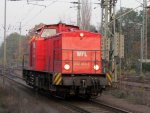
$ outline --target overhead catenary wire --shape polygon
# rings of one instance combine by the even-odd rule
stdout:
[[[11,19],[13,20],[9,23],[12,23],[13,22],[15,25],[16,23],[21,21],[21,22],[25,20],[25,19],[29,17],[28,15],[30,15],[34,8],[35,7],[30,7],[32,8],[29,8],[25,14],[22,15],[25,15],[22,19],[17,21],[14,23],[14,20],[16,20],[16,18],[18,14],[17,13],[14,17],[14,19]],[[42,9],[37,13],[36,14],[36,15],[32,17],[29,21],[32,21],[32,19],[37,17],[39,14],[43,12],[43,10],[44,10],[51,5],[56,2],[60,2],[71,3],[66,1],[52,0],[42,0],[45,1],[49,1],[47,2],[52,1],[52,3],[51,3],[44,8]],[[11,29],[9,28],[13,26],[14,27],[12,24],[10,24],[8,29]],[[16,1],[19,2],[21,1]],[[21,6],[22,7],[25,5]],[[11,30],[13,30],[12,28]],[[26,1],[27,0],[25,0],[25,1]],[[31,0],[31,2],[32,2],[32,1]],[[27,23],[27,22],[26,21],[26,23]],[[15,29],[16,29],[16,28],[15,27]]]
[[[7,32],[10,31],[8,32],[12,31],[16,30],[15,31],[19,29],[19,27],[15,24],[18,22],[22,21],[26,21],[27,20],[27,22],[23,22],[23,27],[27,25],[29,23],[33,21],[33,18],[35,18],[43,12],[46,8],[41,9],[36,15],[35,13],[35,17],[34,15],[30,20],[28,20],[26,19],[30,17],[29,16],[34,8],[29,8],[27,12],[22,15],[26,15],[22,18],[20,19],[22,20],[17,20],[18,16],[18,14],[15,15],[14,18],[13,20],[12,18],[11,24],[9,21],[10,24],[11,25],[7,26]],[[64,1],[62,0],[63,1],[59,0],[42,0],[44,1],[51,2],[49,1],[53,2],[46,6],[49,7],[49,5],[51,5],[55,2],[65,3],[69,3],[75,0]],[[23,0],[17,1],[17,0],[14,2],[22,2],[22,1],[26,2],[28,0]],[[22,8],[23,7],[25,6],[25,4],[23,6],[21,5]],[[43,1],[38,1],[39,3]],[[69,18],[73,18],[75,17],[71,17]],[[14,24],[14,20],[16,21]],[[4,27],[1,28],[4,29]]]
[[[142,5],[138,5],[137,7],[131,9],[127,12],[126,12],[119,16],[115,18],[116,20],[119,19],[133,11],[143,6],[143,4],[140,4]],[[114,21],[110,21],[108,24],[108,25],[112,23]],[[150,2],[150,1],[146,1],[149,2]]]
[[[132,9],[131,9],[128,11],[119,16],[115,18],[116,20],[119,19],[124,16],[137,9],[143,5],[140,5],[136,7]],[[112,23],[113,21],[113,20],[109,22],[108,25]]]
[[[17,22],[14,23],[15,20],[17,20],[18,14],[16,11],[14,17],[13,16],[11,20],[10,25],[11,23],[16,24]],[[21,5],[20,5],[18,9],[24,8],[25,4]]]
[[[65,1],[53,0],[52,3],[51,3],[42,9],[37,13],[29,20],[24,24],[23,23],[23,27],[26,26],[27,26],[27,24],[33,21],[33,18],[35,18],[39,15],[47,8],[53,4],[57,2],[70,3],[77,3],[75,2]],[[91,2],[94,4],[96,3]],[[47,0],[47,1],[48,1],[49,0]]]
[[[137,2],[142,5],[144,5],[143,2],[142,2],[138,0],[134,0]],[[150,2],[150,0],[145,0],[148,2]]]
[[[27,26],[27,24],[29,24],[31,22],[38,16],[47,8],[57,2],[59,0],[53,0],[55,1],[51,1],[53,2],[51,3],[45,7],[43,8],[37,13],[29,20],[24,24],[23,23],[23,27]]]
[[[24,25],[28,24],[31,20],[32,21],[33,18],[35,18],[40,14],[48,7],[54,3],[59,1],[57,0],[53,0],[51,3],[42,9],[37,13],[36,14],[36,15],[32,17],[29,21],[27,21]],[[28,9],[28,11],[23,15],[25,15],[22,19],[15,22],[14,24],[15,24],[20,21],[22,22],[22,21],[26,20],[26,18],[30,17],[27,15],[30,15],[34,8],[35,7],[32,7]],[[15,25],[9,24],[9,26],[7,28],[7,32],[11,30],[13,31],[14,30],[18,30],[19,28],[20,27],[15,27]],[[17,13],[14,17],[14,19],[12,19],[11,23],[14,22],[15,19],[16,21]],[[3,27],[2,27],[3,29],[5,28]],[[21,7],[23,7],[22,5]]]
[[[53,1],[51,0],[53,2],[48,5],[39,11],[38,13],[36,13],[33,17],[25,22],[23,22],[24,24],[23,24],[23,27],[28,25],[27,24],[33,21],[33,18],[35,18],[38,17],[38,15],[40,15],[45,9],[54,3],[56,2],[62,2],[62,3],[73,3],[71,1],[59,1],[59,0],[53,0]],[[24,14],[25,16],[20,20],[16,22],[15,24],[20,21],[22,22],[22,21],[25,21],[29,16],[27,16],[31,14],[32,10],[34,9],[34,7],[28,9],[27,13],[26,14]],[[49,2],[49,0],[43,0],[43,1],[46,1]],[[17,16],[16,15],[14,19],[16,20],[16,18]],[[38,2],[41,2],[41,1],[38,1]],[[16,30],[17,28],[14,28]],[[13,30],[13,28],[11,30]],[[12,23],[12,22],[11,23]],[[11,25],[12,26],[12,25]],[[10,29],[10,28],[9,28]]]
[[[29,8],[25,14],[25,16],[20,20],[23,21],[31,14],[31,13],[35,7],[34,5],[33,7]]]
[[[65,3],[70,3],[70,2],[66,2],[66,1],[58,1],[58,0],[53,0],[51,3],[42,9],[38,13],[36,13],[36,15],[33,16],[32,18],[29,20],[22,27],[24,27],[27,26],[29,23],[32,22],[33,18],[35,18],[39,15],[47,8],[56,2],[65,2]],[[7,33],[8,31],[14,31],[14,30],[18,30],[19,29],[19,27],[13,25],[10,25],[8,27]],[[27,15],[25,17],[23,17],[21,21],[24,21],[28,17]],[[28,10],[29,11],[29,13],[25,13],[29,15],[31,13],[31,11],[29,11],[31,8]],[[33,9],[33,8],[32,8]],[[15,16],[16,17],[16,16]],[[15,23],[16,24],[16,23]]]
[[[15,25],[20,21],[20,20],[19,20],[15,22],[13,21],[17,20],[18,13],[17,15],[17,12],[15,16],[14,14],[14,17],[10,20],[12,21],[8,23],[10,23],[6,28],[7,29],[6,32],[10,31],[14,31],[15,29],[15,31],[19,29],[20,28]],[[21,19],[22,22],[27,16],[28,18],[28,16],[31,12],[34,7],[30,7],[32,8],[29,8],[27,12],[24,14],[22,15],[26,15]],[[18,9],[23,8],[24,8],[26,4],[21,5],[19,6],[20,8]],[[4,27],[2,27],[3,28],[4,30]]]
[[[144,4],[140,1],[138,0],[134,0],[137,2],[141,4],[141,5]]]
[[[53,0],[51,3],[42,9],[37,13],[35,14],[37,15],[35,15],[29,20],[24,24],[25,25],[21,27],[23,28],[24,27],[34,19],[32,18],[35,18],[39,15],[47,8],[56,2],[63,2],[63,1]],[[12,31],[16,30],[14,31],[19,30],[19,27],[15,25],[9,24],[9,25],[7,28],[6,26],[7,30],[6,32],[10,31],[8,32]],[[25,14],[28,14],[21,19],[21,22],[25,20],[28,16],[27,15],[28,15],[32,12],[30,11],[29,10],[34,8],[33,6],[33,8],[29,8],[29,9],[28,8],[29,14],[28,12]],[[16,15],[15,18],[16,20]],[[16,24],[18,21],[15,23]],[[4,27],[2,27],[3,28],[4,30]],[[68,1],[67,3],[69,3]],[[66,1],[64,1],[64,2],[65,2]]]
[[[30,13],[31,15],[31,13],[34,8],[35,7],[31,7],[31,9],[30,7],[24,15],[26,15],[20,20],[19,19],[19,23],[21,21],[23,21],[27,18]],[[29,3],[34,1],[26,0],[25,0],[24,1],[28,2],[24,4],[25,6],[25,4],[29,5],[32,4],[34,6],[39,4]],[[13,21],[15,19],[16,19],[17,14],[16,14],[14,19],[12,20],[11,24]],[[39,6],[41,6],[40,3]],[[21,0],[18,1],[19,2]],[[35,1],[36,1],[37,0],[35,0]],[[43,0],[43,1],[44,1],[45,0]],[[18,21],[17,20],[17,22],[18,22]],[[16,23],[15,22],[15,24],[16,24]],[[16,1],[17,1],[17,0],[16,0]],[[23,0],[22,0],[22,1],[23,1]]]

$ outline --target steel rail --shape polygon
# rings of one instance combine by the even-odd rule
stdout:
[[[88,111],[87,110],[74,105],[69,102],[65,101],[60,102],[65,106],[70,108],[78,113],[92,113]]]
[[[28,86],[21,83],[13,79],[8,77],[9,76],[5,76],[6,78],[18,84],[27,88],[30,88]]]
[[[110,105],[100,102],[99,102],[96,100],[90,100],[88,101],[92,103],[90,104],[93,104],[97,106],[103,107],[105,110],[106,108],[111,110],[117,113],[134,113],[132,112],[127,110],[117,107]]]

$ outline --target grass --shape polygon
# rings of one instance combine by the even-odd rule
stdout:
[[[4,91],[3,88],[0,88],[0,113],[49,113],[49,112],[44,106],[40,106],[39,108],[39,104],[36,99],[37,98],[31,98],[31,101],[30,98],[27,97],[27,98],[23,95],[18,92],[19,91],[11,87],[6,86],[8,87],[5,87]]]
[[[0,113],[5,113],[6,112],[5,99],[4,101],[5,94],[3,88],[0,87]]]
[[[145,105],[150,107],[150,98],[149,98],[150,96],[150,92],[148,92],[143,89],[135,89],[121,88],[117,88],[119,89],[114,89],[109,91],[110,94],[117,98],[125,99],[130,102],[135,103],[133,104]]]

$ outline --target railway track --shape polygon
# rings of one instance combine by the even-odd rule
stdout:
[[[72,110],[73,111],[77,112],[78,113],[90,113],[90,112],[86,110],[81,108],[69,103],[69,102],[55,98],[53,98],[46,94],[46,96],[55,102],[57,102],[57,103],[62,105]],[[5,76],[7,79],[12,81],[18,85],[19,85],[25,88],[30,88],[30,89],[32,88],[24,84],[19,82],[16,80],[14,79],[17,78],[18,78],[22,80],[22,78],[15,76],[14,75],[15,74],[12,74],[11,75],[11,76]],[[12,79],[12,76],[13,75],[14,76]],[[44,95],[45,97],[45,94]]]
[[[71,109],[77,112],[78,113],[133,113],[133,112],[120,108],[116,107],[106,104],[99,102],[95,100],[86,100],[82,98],[75,98],[68,100],[70,101],[63,100],[65,99],[55,98],[55,102],[56,101],[60,103],[64,106],[66,106],[66,107]]]
[[[144,89],[146,91],[150,91],[150,84],[140,83],[134,82],[122,81],[123,82],[119,83],[120,87],[122,85],[129,87],[138,88]]]
[[[90,100],[91,103],[97,106],[104,107],[102,108],[109,109],[111,111],[113,111],[115,113],[133,113],[131,111],[125,110],[118,107],[113,107],[115,106],[110,105],[100,102],[99,102],[96,100]]]
[[[56,98],[49,97],[49,94],[48,96],[49,98],[55,102],[64,106],[75,112],[80,113],[107,113],[105,112],[110,113],[132,113],[132,112],[119,108],[112,106],[111,106],[107,104],[101,103],[95,100],[91,100],[87,101],[86,100],[82,101],[83,100],[78,100],[77,102],[73,102],[76,100],[70,101],[72,102]],[[17,73],[9,73],[12,72],[7,70],[9,69],[7,69],[5,77],[8,79],[21,86],[29,89],[30,88],[31,90],[31,87],[28,86],[24,83],[20,81],[24,81],[23,80],[22,78],[17,76],[18,75],[14,75]]]
[[[119,108],[104,104],[105,103],[101,103],[94,101],[87,101],[83,100],[85,101],[80,100],[76,102],[71,102],[67,103],[67,107],[69,104],[69,106],[74,108],[78,113],[132,113],[132,112]]]
[[[61,103],[65,106],[69,108],[70,108],[78,113],[92,113],[90,112],[89,111],[85,109],[72,104],[72,103],[64,101],[59,102]]]

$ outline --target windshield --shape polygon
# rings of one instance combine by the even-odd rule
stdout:
[[[44,29],[42,33],[41,37],[48,37],[52,36],[56,34],[56,29]]]

